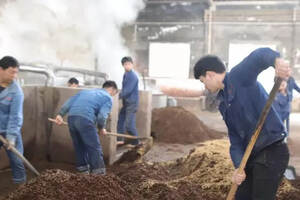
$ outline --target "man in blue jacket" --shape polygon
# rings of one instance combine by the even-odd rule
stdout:
[[[117,84],[113,81],[106,81],[103,85],[103,89],[97,89],[83,90],[78,93],[65,102],[56,118],[56,123],[61,125],[63,121],[63,116],[68,113],[68,124],[76,155],[76,167],[79,172],[87,174],[89,173],[94,174],[105,174],[106,170],[103,158],[103,155],[96,125],[96,122],[100,133],[105,135],[106,131],[105,127],[107,118],[112,109],[112,98],[117,92]]]
[[[123,77],[122,85],[122,89],[119,95],[119,98],[123,100],[122,101],[123,106],[120,111],[118,121],[117,128],[117,132],[122,134],[127,133],[128,133],[134,136],[138,136],[138,133],[136,127],[136,114],[138,107],[139,102],[138,83],[138,77],[134,70],[133,69],[133,61],[131,57],[123,57],[121,61],[122,65],[125,69],[125,73]],[[131,140],[131,145],[136,145],[140,142],[137,140]],[[123,138],[119,137],[118,140],[118,144],[124,144],[124,142]]]
[[[13,178],[13,182],[17,184],[23,184],[26,180],[26,172],[24,166],[22,162],[14,153],[10,151],[11,147],[13,146],[23,155],[23,145],[21,133],[21,129],[23,122],[23,107],[24,95],[22,90],[18,83],[14,80],[17,76],[19,68],[19,63],[15,58],[8,56],[4,56],[0,61],[0,134],[8,140],[9,144],[6,148],[6,151],[9,158],[12,171]],[[2,145],[3,145],[0,141],[0,149]]]
[[[298,92],[300,93],[300,89],[296,83],[293,77],[291,77],[287,80],[289,81],[282,81],[281,85],[274,101],[274,106],[276,111],[277,111],[281,118],[284,123],[285,121],[287,133],[289,134],[289,117],[291,110],[291,104],[293,97],[293,91],[294,89]]]
[[[236,169],[233,174],[232,181],[239,185],[235,198],[238,200],[251,200],[256,199],[271,200],[275,199],[276,193],[288,163],[289,158],[289,154],[287,146],[283,141],[286,135],[284,126],[279,116],[272,106],[270,110],[260,134],[243,173],[236,173],[239,166],[246,148],[256,127],[259,117],[268,98],[268,95],[262,86],[257,80],[257,75],[270,66],[275,66],[276,76],[287,79],[290,73],[290,67],[279,57],[279,53],[267,48],[261,48],[254,51],[228,73],[226,73],[224,64],[217,56],[206,56],[200,59],[196,64],[194,68],[194,77],[204,83],[206,88],[212,92],[217,93],[217,97],[220,101],[219,110],[227,126],[230,143],[230,152],[231,158]]]

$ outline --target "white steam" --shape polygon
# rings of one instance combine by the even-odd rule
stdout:
[[[94,58],[98,57],[99,68],[101,72],[108,73],[111,79],[116,80],[119,85],[124,71],[119,62],[123,56],[132,54],[124,45],[124,41],[121,35],[121,27],[125,24],[133,22],[136,18],[139,11],[144,8],[143,0],[90,0],[86,1],[78,0],[15,0],[0,4],[0,56],[9,55],[15,56],[18,60],[26,62],[51,63],[62,66],[83,67],[90,69],[94,69]]]

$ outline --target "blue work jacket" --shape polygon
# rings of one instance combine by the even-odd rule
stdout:
[[[15,141],[18,135],[21,134],[21,129],[23,122],[23,107],[24,95],[22,90],[18,83],[14,81],[0,93],[0,133],[6,133],[6,139],[8,139],[11,143],[15,143]]]
[[[83,90],[79,92],[78,93],[67,100],[62,107],[59,113],[62,117],[63,116],[68,113],[68,116],[80,116],[85,118],[93,122],[93,123],[97,123],[99,128],[105,128],[106,122],[107,119],[112,107],[112,98],[108,92],[104,89],[92,89],[88,90]]]
[[[138,85],[138,81],[139,83],[138,77],[134,71],[132,70],[129,71],[124,73],[122,84],[122,89],[118,97],[127,103],[131,103],[138,104],[139,100]]]
[[[226,75],[223,82],[224,84],[224,89],[219,91],[217,98],[220,100],[219,110],[227,126],[230,142],[230,154],[235,168],[239,167],[242,158],[248,144],[255,130],[256,125],[268,98],[268,95],[262,85],[256,80],[259,73],[271,66],[274,66],[275,59],[279,57],[279,53],[274,51],[269,48],[261,48],[254,51],[228,73]],[[281,140],[283,140],[286,135],[284,126],[279,116],[272,106],[266,119],[260,134],[253,149],[252,154],[253,155],[275,142]]]

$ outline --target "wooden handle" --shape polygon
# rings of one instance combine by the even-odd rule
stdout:
[[[145,139],[148,137],[139,137],[133,136],[126,134],[122,134],[107,132],[106,135],[110,136],[114,136],[127,138],[132,139]],[[52,122],[56,122],[56,120],[52,118],[48,118],[48,120]],[[66,122],[61,123],[64,125],[68,125],[68,123]]]
[[[126,134],[121,134],[109,132],[107,132],[106,135],[113,136],[122,137],[132,139],[146,139],[149,137],[139,137]]]
[[[40,175],[39,173],[23,155],[13,146],[12,146],[10,150],[11,151],[17,155],[24,163],[34,174],[38,176]],[[8,142],[4,137],[0,135],[0,141],[4,144],[8,145]]]
[[[238,187],[238,185],[234,183],[233,183],[226,199],[227,200],[233,200]]]
[[[276,94],[281,84],[282,80],[281,78],[277,78],[266,103],[261,114],[257,124],[256,127],[255,131],[252,136],[250,141],[243,156],[242,160],[238,169],[238,173],[241,173],[244,169],[251,153],[254,146],[262,128],[264,124],[266,118],[268,114],[274,99],[275,99]],[[236,184],[232,184],[230,191],[226,199],[227,200],[233,200],[238,187]]]

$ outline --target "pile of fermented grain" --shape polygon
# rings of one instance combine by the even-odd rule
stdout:
[[[128,200],[133,198],[121,187],[121,181],[118,177],[111,175],[108,176],[84,175],[75,174],[60,170],[46,170],[42,175],[35,179],[31,180],[27,185],[21,186],[18,190],[11,194],[5,199],[24,200],[75,200],[90,199],[109,200],[107,199],[116,200]]]
[[[151,133],[155,140],[159,142],[171,143],[190,144],[224,137],[225,133],[214,130],[208,127],[192,113],[188,111],[181,107],[166,107],[168,108],[153,109],[152,114]]]
[[[55,170],[47,171],[39,177],[28,184],[20,188],[6,199],[55,199],[59,200],[66,199],[101,199],[112,200],[116,199],[149,200],[220,200],[225,199],[231,185],[230,178],[233,170],[228,151],[229,144],[227,140],[218,140],[207,142],[190,152],[189,156],[170,162],[156,163],[134,162],[121,163],[110,168],[108,176],[89,176],[73,174],[59,170]],[[282,200],[295,200],[300,199],[300,186],[299,181],[292,183],[285,180],[281,185],[279,190],[277,199]]]

